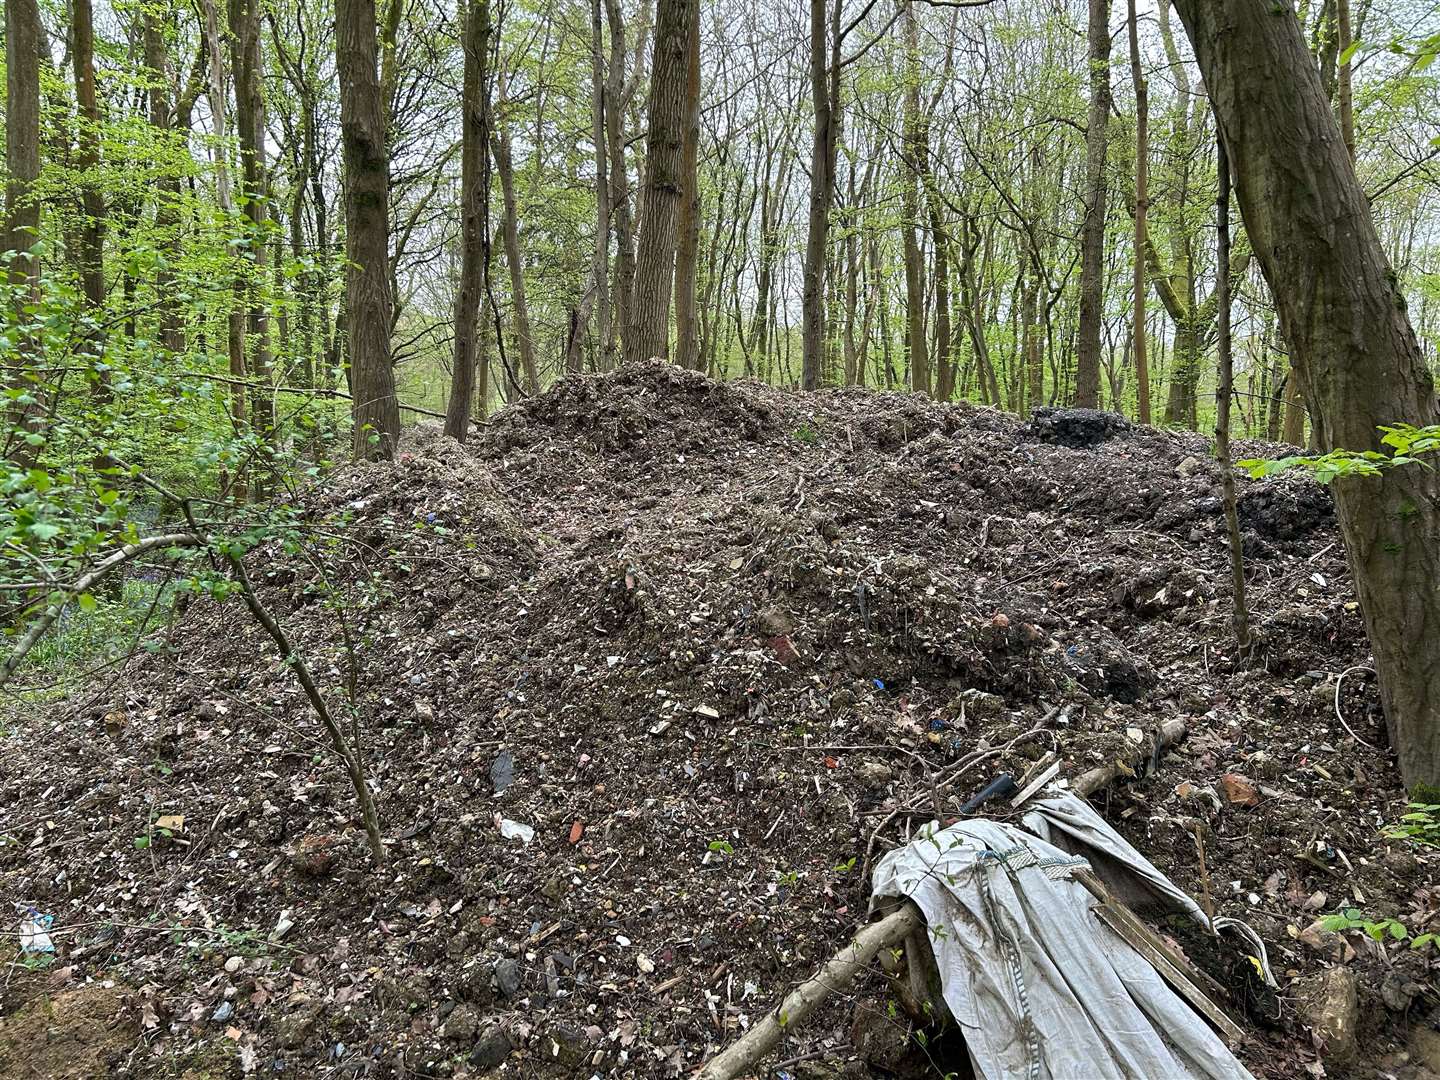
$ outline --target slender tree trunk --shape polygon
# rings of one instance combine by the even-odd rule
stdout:
[[[1380,451],[1379,425],[1440,425],[1435,386],[1410,323],[1397,277],[1386,259],[1369,207],[1293,13],[1251,0],[1174,0],[1190,38],[1235,171],[1236,191],[1249,238],[1276,300],[1280,323],[1309,405],[1319,447]],[[1440,785],[1440,526],[1440,473],[1412,465],[1388,469],[1379,478],[1342,478],[1333,483],[1337,514],[1371,644],[1392,742],[1407,784]],[[1307,182],[1293,182],[1299,169]]]
[[[810,81],[813,118],[808,224],[803,277],[802,306],[802,389],[818,389],[821,384],[826,331],[825,321],[825,272],[830,211],[833,199],[838,119],[838,91],[832,94],[832,83],[838,88],[838,56],[834,56],[838,26],[831,28],[829,22],[838,20],[840,0],[834,0],[835,20],[827,17],[826,0],[810,0]]]
[[[1086,140],[1086,201],[1081,240],[1081,250],[1078,347],[1076,358],[1076,405],[1094,409],[1098,405],[1102,322],[1104,314],[1104,247],[1107,207],[1106,159],[1107,147],[1106,129],[1111,105],[1109,0],[1090,0],[1088,27],[1090,88],[1090,102]]]
[[[1342,137],[1348,154],[1353,163],[1356,155],[1353,106],[1352,63],[1347,54],[1352,43],[1350,0],[1336,0],[1339,60],[1337,76],[1337,106]]]
[[[626,50],[625,26],[620,0],[606,0],[607,19],[610,29],[610,60],[605,95],[605,115],[607,152],[610,174],[609,190],[616,245],[615,276],[613,294],[615,324],[620,334],[621,356],[629,355],[626,344],[629,338],[631,297],[634,277],[634,239],[624,134],[625,115],[628,101],[625,72]]]
[[[904,0],[904,15],[906,56],[903,131],[907,174],[902,181],[902,237],[904,270],[906,286],[906,324],[911,391],[930,394],[932,387],[924,309],[925,290],[920,242],[920,216],[921,158],[929,155],[923,136],[919,100],[918,29],[910,0]]]
[[[6,149],[5,250],[12,253],[8,269],[17,324],[27,321],[22,309],[37,297],[40,259],[33,251],[41,218],[35,189],[40,173],[40,63],[46,44],[36,0],[5,0],[6,32]],[[10,406],[12,436],[2,455],[23,468],[34,462],[37,453],[29,443],[14,436],[36,429],[39,411],[16,400]],[[28,338],[16,342],[5,378],[9,388],[36,393],[31,378],[35,346]]]
[[[165,68],[166,52],[164,33],[166,25],[173,20],[173,12],[166,6],[164,21],[156,11],[144,12],[143,41],[145,64],[151,83],[147,94],[148,120],[161,140],[167,142],[178,126],[171,104]],[[178,233],[181,186],[179,175],[168,170],[157,184],[155,222],[162,244],[179,246],[181,239]],[[181,354],[185,347],[185,334],[179,304],[162,304],[159,313],[160,344],[170,354]],[[170,296],[175,285],[171,260],[164,260],[156,271],[156,292],[161,297]],[[187,115],[185,129],[189,127]]]
[[[680,196],[687,91],[688,53],[693,8],[699,0],[658,0],[653,53],[642,211],[643,223],[636,255],[635,280],[630,300],[630,338],[626,345],[628,361],[668,356],[669,323],[676,250],[676,211]]]
[[[81,174],[82,218],[77,256],[81,285],[87,308],[96,316],[103,307],[106,295],[103,260],[106,214],[104,199],[99,185],[101,117],[96,94],[92,0],[71,0],[72,54],[78,121],[76,165]],[[87,349],[98,361],[104,349],[104,331],[99,329],[87,336]]]
[[[1233,372],[1230,281],[1228,272],[1221,272],[1217,279],[1218,301],[1218,374],[1216,394],[1216,455],[1221,473],[1223,503],[1226,518],[1232,582],[1232,625],[1239,649],[1246,649],[1250,642],[1249,619],[1246,597],[1242,544],[1237,509],[1235,480],[1230,447]],[[1222,138],[1217,140],[1217,267],[1228,268],[1230,261],[1230,199],[1231,175],[1225,144]]]
[[[502,236],[510,278],[512,306],[516,337],[527,394],[533,395],[539,392],[539,378],[524,280],[524,266],[518,238],[519,217],[510,138],[502,123],[492,136],[492,146],[496,170],[500,176],[503,199]]]
[[[1132,334],[1137,396],[1137,418],[1141,424],[1148,425],[1152,423],[1146,333],[1146,303],[1147,295],[1146,264],[1148,200],[1148,90],[1141,63],[1138,41],[1136,6],[1135,0],[1127,0],[1127,23],[1131,71],[1136,101],[1136,161],[1135,166],[1136,200],[1134,227],[1134,268]]]
[[[609,250],[611,211],[611,201],[606,129],[606,112],[609,105],[606,101],[601,0],[591,0],[591,104],[592,136],[596,174],[596,232],[592,268],[594,276],[597,348],[597,365],[600,371],[610,371],[614,365],[614,353],[609,274]]]
[[[263,438],[274,438],[274,400],[268,385],[273,379],[269,324],[265,277],[268,262],[267,225],[268,185],[266,174],[266,129],[260,42],[260,18],[257,0],[230,0],[229,17],[232,40],[232,68],[235,80],[236,118],[242,170],[241,205],[248,223],[250,268],[246,284],[248,353],[251,362],[246,366],[262,385],[255,389],[251,403],[251,424]]]
[[[386,140],[385,105],[377,72],[377,26],[374,0],[336,0],[336,57],[340,85],[341,135],[345,180],[346,255],[347,259],[345,313],[353,400],[354,450],[356,458],[392,458],[399,435],[400,423],[390,348],[393,303],[389,271],[389,158]]]
[[[452,380],[445,421],[445,433],[463,443],[467,438],[474,398],[477,346],[480,335],[479,314],[483,297],[488,293],[490,228],[489,213],[489,58],[491,27],[489,0],[470,0],[465,10],[462,120],[461,237],[461,265],[456,297]]]
[[[675,284],[676,363],[681,367],[699,370],[703,368],[700,356],[696,312],[696,280],[700,233],[700,204],[698,162],[700,127],[700,17],[698,0],[691,5],[687,50],[686,95],[681,170],[681,189],[677,215],[677,246],[675,264]]]
[[[216,198],[227,224],[231,222],[234,212],[228,157],[228,106],[223,55],[223,43],[216,0],[201,0],[205,41],[208,57],[208,96],[215,140]],[[241,432],[247,421],[246,398],[247,373],[244,318],[245,275],[237,269],[233,283],[231,302],[227,312],[227,349],[229,365],[231,422],[236,432]],[[230,480],[229,490],[240,499],[245,497],[243,476]]]

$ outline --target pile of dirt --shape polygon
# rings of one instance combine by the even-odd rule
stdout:
[[[1365,1053],[1396,1052],[1404,1024],[1431,1022],[1423,956],[1316,929],[1318,915],[1351,906],[1421,927],[1434,916],[1433,860],[1379,834],[1404,808],[1384,727],[1327,494],[1293,479],[1241,485],[1257,645],[1244,656],[1233,645],[1217,472],[1201,437],[1049,415],[1035,428],[993,410],[853,389],[800,395],[645,363],[602,377],[572,378],[494,418],[469,450],[421,427],[392,464],[350,467],[305,498],[308,540],[255,550],[251,574],[343,716],[358,718],[386,838],[387,865],[369,872],[352,793],[293,677],[236,605],[195,600],[161,649],[11,734],[0,767],[0,896],[54,915],[61,960],[75,977],[137,986],[146,1016],[127,1076],[174,1076],[224,1052],[230,1070],[282,1075],[683,1076],[846,940],[866,913],[865,863],[925,819],[893,811],[947,774],[946,814],[1002,769],[1022,770],[1053,747],[1070,773],[1130,756],[1133,735],[1182,716],[1192,732],[1155,775],[1101,796],[1099,806],[1179,884],[1259,929],[1288,998],[1337,961],[1357,971],[1377,1019]],[[851,1002],[841,1002],[786,1043],[793,1076],[869,1075],[850,1050]],[[1324,1060],[1291,1011],[1244,1052],[1258,1075],[1344,1075],[1339,1053]],[[904,1023],[881,1017],[905,1057]]]

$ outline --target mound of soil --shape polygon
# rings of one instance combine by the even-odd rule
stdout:
[[[657,362],[575,379],[497,415],[468,450],[426,426],[410,433],[395,463],[347,468],[304,499],[311,537],[296,550],[273,542],[250,555],[253,578],[343,716],[360,726],[386,840],[385,867],[369,872],[352,792],[296,682],[236,603],[192,602],[161,649],[12,733],[0,762],[1,896],[54,915],[61,960],[76,977],[136,985],[145,1019],[125,1076],[173,1076],[200,1066],[283,1076],[684,1076],[846,940],[866,914],[866,862],[924,820],[893,811],[965,765],[943,798],[947,815],[1001,769],[1022,770],[1053,747],[1070,773],[1127,756],[1132,734],[1182,716],[1192,732],[1155,775],[1100,796],[1099,806],[1180,885],[1259,929],[1286,995],[1336,961],[1360,971],[1376,1020],[1366,1052],[1394,1051],[1402,1022],[1428,1009],[1423,958],[1313,928],[1318,915],[1351,905],[1421,926],[1435,911],[1430,859],[1379,834],[1404,805],[1378,708],[1361,626],[1324,489],[1241,482],[1257,645],[1241,657],[1229,635],[1228,567],[1215,467],[1201,438],[1083,418],[1081,439],[1053,415],[1036,427],[991,410],[855,389],[797,395],[746,382],[721,384]],[[841,1002],[786,1042],[793,1076],[870,1075],[850,1058],[850,1003]],[[1258,1075],[1292,1076],[1318,1052],[1291,1012],[1244,1051]]]

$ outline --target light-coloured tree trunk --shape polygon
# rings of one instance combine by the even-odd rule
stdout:
[[[614,350],[610,288],[609,249],[611,221],[611,199],[606,127],[606,110],[610,105],[606,100],[601,0],[590,0],[591,26],[591,132],[595,165],[596,215],[596,230],[592,266],[595,294],[596,332],[596,366],[603,372],[614,367]]]
[[[510,277],[512,310],[517,346],[519,352],[526,393],[533,395],[539,392],[540,384],[525,286],[523,259],[519,243],[519,213],[514,174],[510,137],[502,121],[492,136],[492,149],[496,170],[500,177],[503,199],[502,238]]]

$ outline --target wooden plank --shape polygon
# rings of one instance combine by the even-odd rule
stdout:
[[[1245,1030],[1217,1002],[1227,996],[1222,987],[1207,975],[1199,971],[1150,930],[1129,907],[1109,893],[1101,881],[1091,873],[1082,870],[1075,873],[1075,878],[1100,901],[1092,909],[1105,923],[1138,952],[1203,1016],[1212,1023],[1230,1045],[1237,1045],[1245,1040]]]

